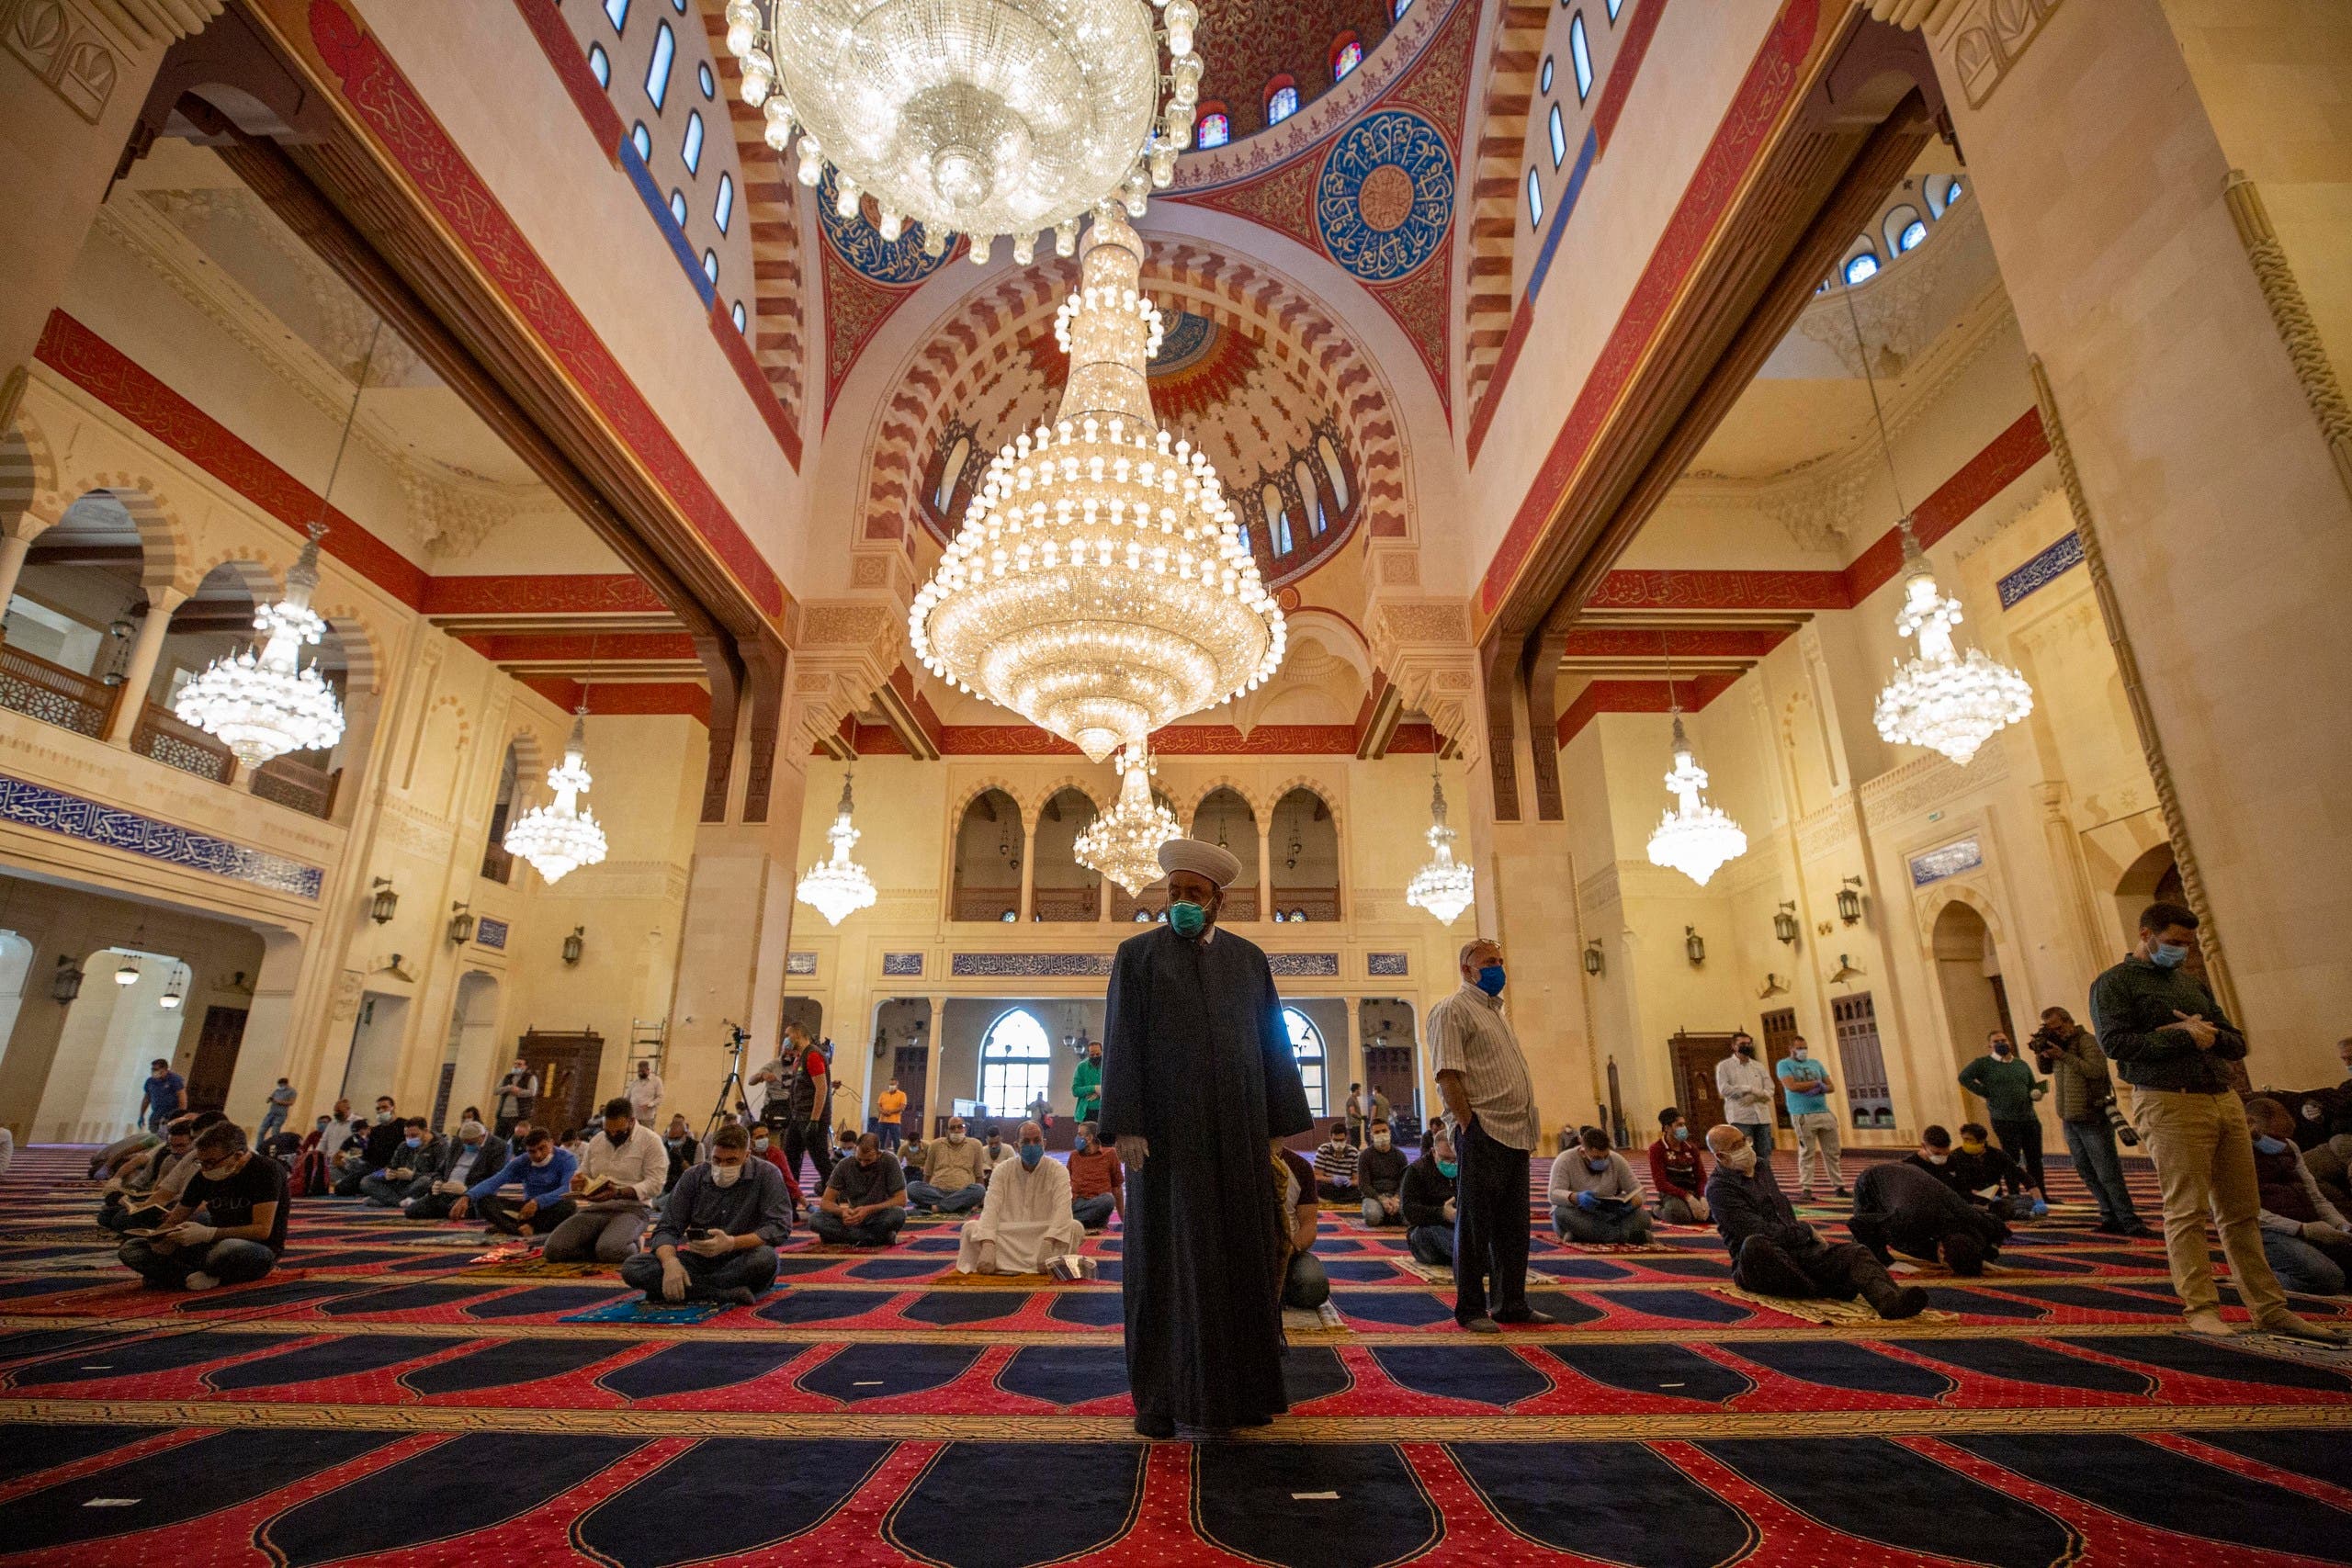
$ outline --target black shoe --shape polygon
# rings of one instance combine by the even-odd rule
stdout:
[[[1464,1330],[1476,1334],[1499,1334],[1500,1326],[1494,1318],[1482,1314],[1468,1319],[1459,1321],[1459,1326]]]
[[[1917,1316],[1928,1306],[1929,1298],[1924,1289],[1917,1286],[1905,1286],[1882,1294],[1872,1300],[1871,1304],[1883,1320],[1901,1320]]]
[[[1559,1321],[1556,1317],[1535,1309],[1523,1307],[1515,1312],[1505,1311],[1492,1315],[1498,1324],[1536,1326],[1556,1325]]]
[[[2120,1234],[2130,1237],[2143,1239],[2162,1239],[2161,1233],[2150,1227],[2143,1222],[2133,1221],[2120,1228]]]
[[[1174,1438],[1176,1429],[1172,1418],[1166,1416],[1137,1415],[1134,1421],[1134,1429],[1137,1435],[1153,1439],[1168,1439]]]
[[[2103,1219],[2093,1227],[2097,1233],[2112,1235],[2125,1235],[2130,1234],[2128,1228],[2120,1223]]]
[[[1840,1185],[1834,1189],[1835,1195],[1843,1198],[1851,1196],[1850,1190],[1848,1187]]]

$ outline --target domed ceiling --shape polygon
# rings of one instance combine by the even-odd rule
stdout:
[[[1365,56],[1386,33],[1391,26],[1391,0],[1197,0],[1202,15],[1199,47],[1207,66],[1199,88],[1203,105],[1222,104],[1229,118],[1231,139],[1237,141],[1264,128],[1267,88],[1277,77],[1286,75],[1295,82],[1302,108],[1334,85],[1333,62],[1340,37],[1352,32]]]

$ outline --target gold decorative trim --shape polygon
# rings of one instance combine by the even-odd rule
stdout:
[[[2257,188],[2242,170],[2231,169],[2225,182],[2224,200],[2250,261],[2258,287],[2289,356],[2295,375],[2327,444],[2341,484],[2352,494],[2352,409]]]

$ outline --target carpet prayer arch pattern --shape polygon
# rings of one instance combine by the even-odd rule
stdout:
[[[1065,1284],[956,1280],[955,1220],[916,1220],[887,1252],[844,1252],[794,1236],[776,1288],[749,1306],[639,1314],[613,1270],[487,1254],[480,1233],[331,1199],[298,1200],[285,1263],[260,1283],[191,1295],[145,1290],[115,1264],[80,1151],[28,1150],[0,1186],[0,1560],[69,1564],[608,1563],[1240,1564],[1329,1568],[1555,1562],[1680,1568],[1723,1564],[2245,1565],[2352,1562],[2352,1351],[2182,1335],[2159,1244],[2102,1237],[2067,1175],[2052,1222],[2025,1227],[1984,1278],[1960,1281],[1921,1269],[1932,1310],[1899,1325],[1786,1310],[1736,1293],[1713,1231],[1668,1228],[1643,1249],[1536,1246],[1533,1302],[1559,1323],[1478,1339],[1453,1327],[1450,1290],[1412,1263],[1401,1235],[1326,1214],[1317,1248],[1335,1290],[1320,1322],[1292,1314],[1287,1417],[1236,1441],[1146,1443],[1134,1436],[1121,1348],[1118,1229],[1088,1240],[1100,1278]],[[2306,1315],[2343,1324],[2347,1303],[2301,1301]]]

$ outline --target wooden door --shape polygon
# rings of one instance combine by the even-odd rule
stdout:
[[[917,1134],[926,1125],[926,1081],[928,1074],[929,1047],[920,1043],[902,1043],[895,1048],[891,1071],[899,1088],[908,1097],[906,1113],[902,1118],[902,1125]]]
[[[1777,1066],[1779,1063],[1792,1055],[1793,1040],[1798,1033],[1793,1008],[1768,1010],[1762,1015],[1763,1043],[1767,1066],[1774,1072],[1775,1090],[1773,1096],[1777,1125],[1785,1128],[1792,1127],[1784,1095],[1778,1089]]]
[[[227,1110],[226,1099],[248,1016],[247,1009],[211,1006],[207,1009],[193,1062],[187,1075],[187,1102],[189,1110]]]
[[[1832,998],[1832,1010],[1842,1083],[1849,1103],[1853,1127],[1892,1129],[1895,1124],[1881,1041],[1875,1021],[1873,998],[1869,992]]]
[[[1679,1109],[1698,1137],[1708,1129],[1725,1121],[1724,1104],[1716,1087],[1715,1066],[1731,1052],[1732,1034],[1677,1032],[1669,1041]]]
[[[567,1130],[589,1128],[597,1121],[597,1078],[601,1070],[604,1044],[601,1035],[594,1032],[554,1033],[534,1031],[520,1037],[517,1052],[538,1077],[542,1089],[532,1116],[533,1124],[549,1126],[560,1135]]]

